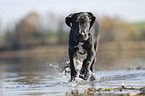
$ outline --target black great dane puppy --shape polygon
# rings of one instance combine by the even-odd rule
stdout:
[[[81,12],[77,13],[71,14],[69,16],[65,18],[65,21],[67,25],[71,28],[69,36],[69,57],[70,61],[71,75],[71,81],[75,80],[75,78],[77,74],[77,72],[75,68],[76,65],[75,64],[76,62],[77,52],[83,55],[83,54],[87,54],[87,56],[83,63],[80,73],[79,77],[85,80],[87,80],[89,77],[89,71],[95,72],[94,71],[94,64],[96,60],[96,53],[98,48],[99,34],[99,25],[97,21],[96,22],[96,17],[90,12]]]

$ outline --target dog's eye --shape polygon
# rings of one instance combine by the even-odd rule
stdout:
[[[84,23],[84,27],[85,26],[88,24]]]

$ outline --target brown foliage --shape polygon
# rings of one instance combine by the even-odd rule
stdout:
[[[100,22],[101,30],[100,28],[100,32],[102,39],[101,37],[101,41],[117,41],[130,40],[132,39],[132,35],[135,33],[135,29],[130,25],[132,24],[129,24],[117,17],[113,18],[107,16],[103,16],[105,17],[101,18]]]

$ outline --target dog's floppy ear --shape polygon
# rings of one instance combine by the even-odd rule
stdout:
[[[65,18],[65,23],[70,27],[72,27],[72,18],[73,14],[71,14]]]
[[[96,17],[90,12],[88,12],[88,13],[90,20],[90,28],[89,28],[90,30],[92,26],[96,19]]]

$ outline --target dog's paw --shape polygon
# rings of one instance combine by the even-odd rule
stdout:
[[[95,76],[91,74],[90,81],[95,81],[96,80]]]
[[[88,80],[88,79],[90,75],[91,74],[87,73],[85,74],[84,75],[84,80]]]
[[[70,82],[74,82],[75,81],[75,77],[70,77],[72,78],[68,81]]]
[[[79,75],[79,78],[84,79],[84,72],[82,68]]]
[[[88,80],[90,74],[89,73],[83,74],[80,73],[79,77],[84,80]]]
[[[96,81],[100,81],[100,77],[96,76],[95,73],[91,73],[90,80],[92,82]]]
[[[89,76],[89,74],[85,74],[87,75],[79,75],[79,79],[80,78],[84,80],[88,80]]]
[[[84,75],[82,73],[81,75],[80,73],[79,78],[84,79]]]

